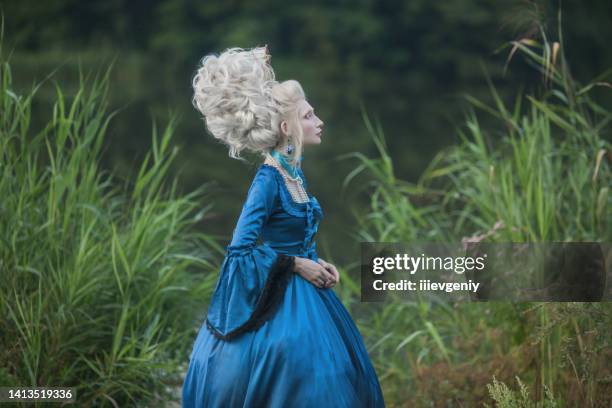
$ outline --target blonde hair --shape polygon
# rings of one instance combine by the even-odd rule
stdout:
[[[233,158],[240,158],[241,151],[245,149],[255,152],[262,152],[275,146],[278,140],[278,135],[271,125],[271,120],[274,113],[270,108],[270,89],[275,84],[274,75],[264,46],[247,50],[236,47],[228,49],[219,55],[208,55],[203,58],[192,83],[194,92],[192,103],[204,117],[206,129],[217,139],[229,146],[229,155]]]
[[[290,80],[280,83],[275,80],[275,76],[266,47],[247,49],[235,47],[226,50],[219,55],[211,54],[202,59],[192,82],[194,92],[192,102],[194,106],[203,116],[206,128],[212,136],[228,146],[230,157],[240,159],[241,151],[246,150],[264,155],[284,141],[279,124],[284,120],[288,125],[288,132],[294,146],[294,152],[287,157],[295,166],[302,151],[302,131],[297,110],[298,102],[305,97],[302,87],[296,80]]]

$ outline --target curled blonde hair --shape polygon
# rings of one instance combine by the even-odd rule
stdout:
[[[240,153],[245,150],[264,155],[286,140],[280,127],[281,121],[288,121],[288,135],[294,147],[292,154],[287,156],[293,165],[297,165],[303,149],[302,139],[303,135],[296,104],[306,96],[299,82],[292,80],[277,82],[272,68],[269,63],[270,59],[266,47],[246,49],[236,47],[227,49],[219,55],[210,54],[203,58],[192,83],[194,92],[192,102],[194,106],[203,116],[206,127],[211,135],[228,146],[230,157],[240,159]]]
[[[219,55],[208,55],[203,58],[192,83],[194,92],[192,103],[203,116],[206,128],[217,139],[229,146],[229,155],[233,158],[240,158],[240,153],[245,149],[255,152],[264,152],[274,147],[278,141],[278,132],[270,125],[275,111],[271,109],[270,90],[275,83],[273,70],[269,63],[269,57],[265,47],[259,47],[248,50],[236,47],[228,49]]]

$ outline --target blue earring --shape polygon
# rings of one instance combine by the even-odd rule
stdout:
[[[291,155],[293,153],[294,149],[294,147],[292,143],[291,142],[291,138],[289,138],[289,141],[287,145],[287,150],[286,150],[288,155]]]

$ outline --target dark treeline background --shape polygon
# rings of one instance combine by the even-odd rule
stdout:
[[[375,157],[377,151],[363,124],[360,104],[382,124],[398,178],[415,181],[437,151],[457,141],[456,130],[468,105],[461,96],[466,93],[489,102],[489,92],[484,73],[488,73],[503,97],[513,96],[519,83],[539,87],[539,75],[518,58],[513,59],[505,76],[502,70],[509,48],[500,53],[493,52],[508,41],[534,35],[533,17],[554,24],[559,2],[456,0],[437,2],[425,0],[395,1],[320,1],[297,3],[275,0],[243,1],[136,0],[48,1],[0,1],[5,20],[3,48],[10,57],[15,83],[24,90],[61,66],[53,77],[64,89],[77,88],[79,62],[85,72],[106,67],[116,57],[111,86],[111,109],[122,109],[112,122],[103,165],[121,177],[129,176],[150,144],[153,119],[162,128],[173,113],[179,116],[175,142],[182,147],[175,171],[185,192],[212,181],[209,198],[215,205],[201,226],[228,241],[256,166],[229,159],[226,148],[207,135],[199,115],[191,105],[191,81],[199,60],[205,55],[236,46],[247,48],[268,43],[278,80],[297,79],[302,83],[309,99],[326,124],[322,146],[305,151],[304,167],[311,189],[321,202],[326,215],[319,234],[319,255],[340,263],[358,259],[358,241],[350,236],[353,217],[349,209],[358,208],[368,196],[341,193],[342,181],[355,166],[355,162],[335,160],[341,154],[356,151]],[[612,66],[612,54],[607,43],[612,37],[612,3],[604,0],[583,1],[575,0],[562,2],[565,50],[577,80],[589,80]],[[40,90],[35,116],[42,123],[48,119],[55,90],[50,82]]]

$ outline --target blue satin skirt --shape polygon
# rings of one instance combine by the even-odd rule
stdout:
[[[332,289],[320,289],[296,274],[289,282],[282,303],[272,318],[256,331],[248,332],[230,341],[221,340],[213,336],[204,322],[195,342],[182,391],[182,403],[184,408],[199,407],[240,407],[345,408],[369,407],[376,408],[385,406],[381,388],[361,336],[351,316]]]

